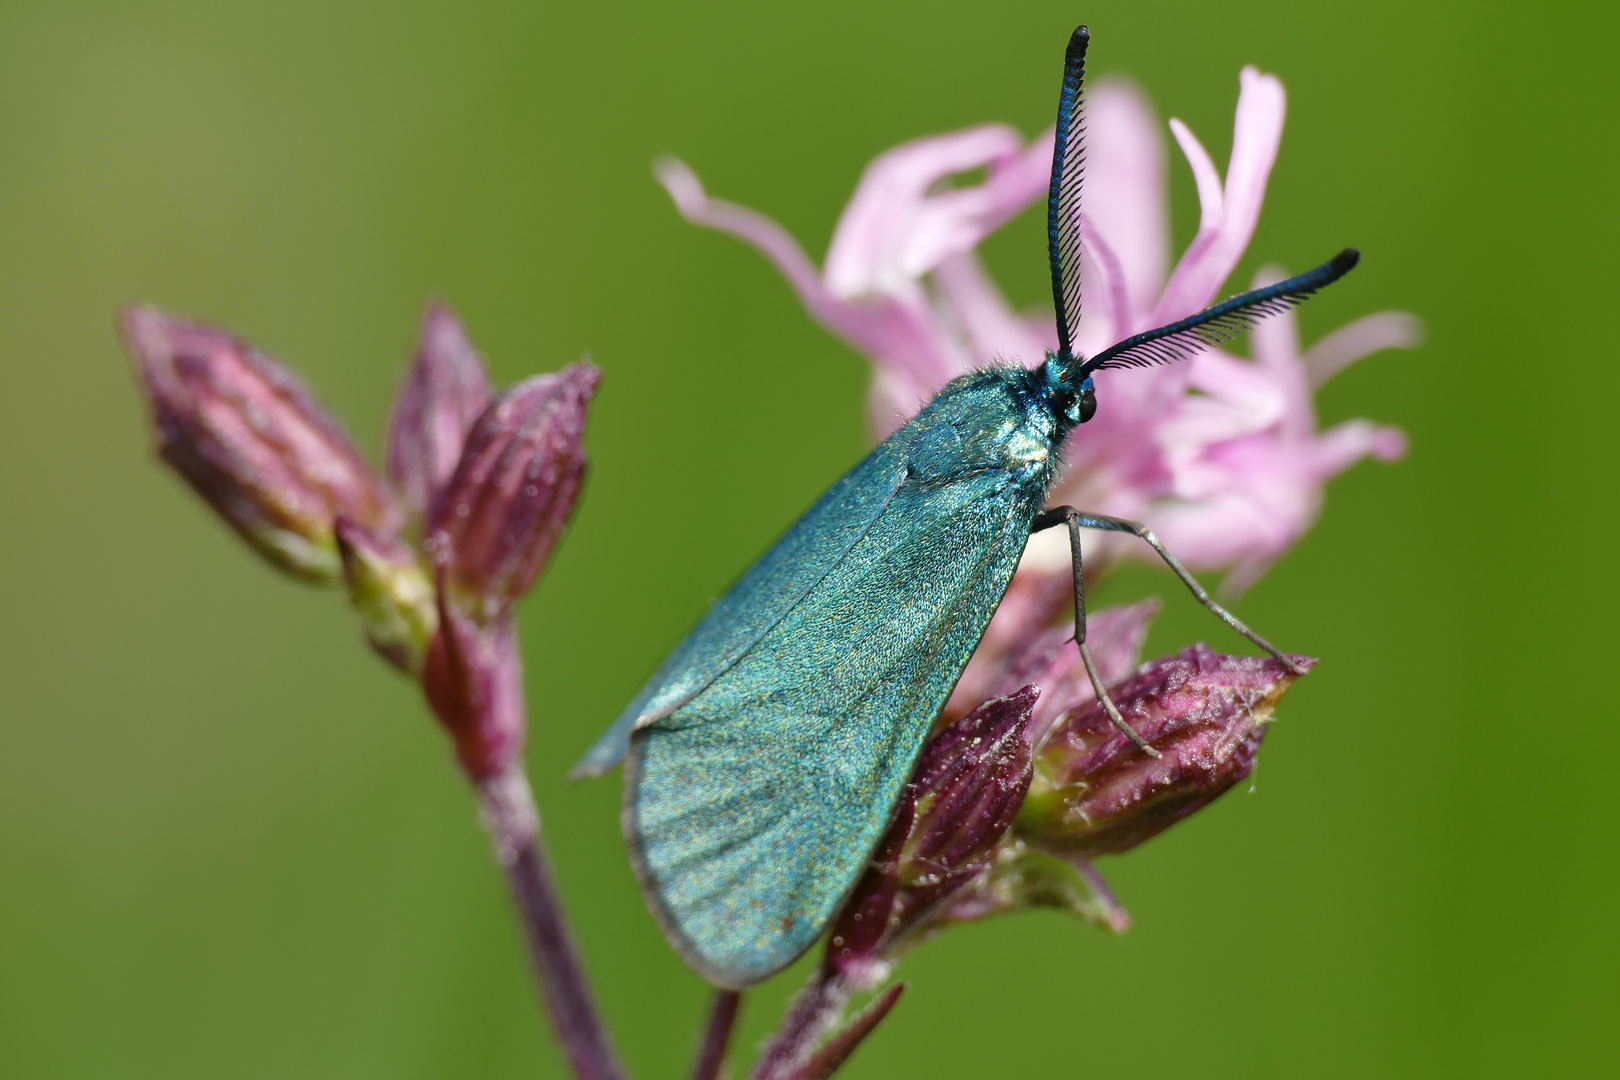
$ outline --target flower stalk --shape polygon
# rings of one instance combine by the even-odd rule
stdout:
[[[534,974],[541,989],[556,1036],[579,1080],[624,1080],[625,1074],[619,1063],[594,1000],[577,947],[562,908],[551,867],[539,835],[537,814],[526,840],[522,840],[522,809],[504,805],[483,810],[520,918]],[[508,782],[521,785],[525,797],[528,792],[527,780],[519,772]],[[510,798],[511,791],[499,797]]]
[[[735,990],[716,989],[709,1016],[691,1075],[691,1080],[717,1080],[723,1068],[733,1029],[740,1007],[741,993]]]

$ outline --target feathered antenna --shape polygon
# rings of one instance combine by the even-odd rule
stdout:
[[[1315,292],[1345,275],[1359,262],[1360,254],[1354,249],[1345,249],[1330,261],[1310,271],[1278,283],[1235,296],[1194,315],[1123,340],[1086,361],[1080,370],[1082,378],[1095,370],[1151,366],[1183,359],[1208,348],[1234,339],[1265,317],[1296,307]]]
[[[1083,86],[1085,58],[1090,36],[1086,25],[1076,27],[1068,43],[1057,118],[1048,203],[1048,248],[1060,357],[1074,360],[1072,346],[1080,315],[1080,234],[1079,222],[1081,187],[1084,169],[1084,143]]]

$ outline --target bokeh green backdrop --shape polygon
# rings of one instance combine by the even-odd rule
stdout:
[[[998,118],[1033,133],[1050,121],[1064,35],[1080,19],[1094,29],[1093,71],[1130,74],[1224,159],[1242,63],[1280,73],[1291,95],[1283,151],[1241,284],[1263,259],[1301,268],[1347,242],[1367,252],[1362,270],[1302,314],[1308,339],[1375,308],[1407,308],[1427,320],[1427,346],[1362,362],[1321,395],[1325,420],[1365,414],[1409,430],[1413,453],[1397,467],[1364,465],[1332,485],[1323,522],[1241,605],[1269,635],[1327,661],[1289,696],[1257,785],[1108,868],[1137,925],[1121,940],[1043,912],[957,930],[906,960],[913,991],[849,1069],[851,1077],[1028,1075],[1577,1075],[1612,1059],[1616,953],[1613,657],[1617,238],[1614,8],[1600,5],[1119,3],[433,4],[8,3],[0,14],[0,1073],[8,1077],[531,1077],[563,1074],[531,992],[500,883],[443,742],[411,688],[366,654],[339,599],[274,578],[155,463],[111,319],[118,304],[145,299],[237,328],[301,371],[365,444],[375,447],[426,296],[450,298],[505,382],[590,352],[607,374],[589,432],[596,469],[574,530],[521,617],[535,725],[529,759],[571,912],[618,1043],[638,1077],[680,1075],[706,995],[663,944],[631,882],[616,829],[617,780],[568,786],[561,775],[708,599],[863,449],[864,362],[811,324],[773,271],[742,244],[684,225],[648,172],[654,154],[678,151],[718,193],[771,212],[819,254],[863,164],[897,141]],[[991,265],[1020,303],[1043,298],[1039,225],[1026,216],[989,245]],[[1110,584],[1115,599],[1158,590],[1170,601],[1152,647],[1225,637],[1161,576],[1142,569]],[[769,1029],[797,972],[749,998],[742,1046]],[[1175,238],[1184,244],[1197,217],[1190,177],[1174,158]]]

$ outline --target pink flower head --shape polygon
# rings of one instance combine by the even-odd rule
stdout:
[[[1320,508],[1322,483],[1366,455],[1392,460],[1405,452],[1402,433],[1359,420],[1317,433],[1311,391],[1333,372],[1377,349],[1415,345],[1420,328],[1410,315],[1386,313],[1366,317],[1302,352],[1292,315],[1276,318],[1256,332],[1252,361],[1216,349],[1165,368],[1100,372],[1098,417],[1075,434],[1051,501],[1147,522],[1189,566],[1230,570],[1228,588],[1250,584],[1309,528]],[[1005,125],[987,125],[897,146],[870,163],[842,216],[820,271],[786,230],[750,209],[709,198],[691,169],[669,158],[656,171],[687,220],[732,233],[758,248],[780,269],[816,321],[870,357],[876,367],[870,411],[877,436],[889,434],[952,377],[998,359],[1038,365],[1057,342],[1051,314],[1015,312],[977,259],[976,246],[1002,224],[1045,197],[1052,146],[1051,131],[1027,143]],[[1201,205],[1199,232],[1175,266],[1170,268],[1164,139],[1146,97],[1127,82],[1104,82],[1091,93],[1087,107],[1087,175],[1081,226],[1085,313],[1076,348],[1092,354],[1120,339],[1197,311],[1214,301],[1253,237],[1281,136],[1287,99],[1280,81],[1251,67],[1242,70],[1232,152],[1224,177],[1187,126],[1173,119],[1170,128],[1194,175]],[[1067,545],[1055,530],[1031,543],[1026,569],[1067,567]],[[1138,541],[1112,534],[1089,538],[1088,558],[1153,557]],[[983,168],[983,182],[957,185],[952,178]]]

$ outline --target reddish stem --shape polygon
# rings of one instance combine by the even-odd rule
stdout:
[[[715,995],[700,1051],[692,1069],[691,1080],[715,1080],[719,1075],[725,1059],[741,1000],[740,992],[729,990],[717,990]]]
[[[576,1076],[583,1080],[627,1080],[615,1054],[586,979],[578,950],[564,914],[543,844],[526,777],[515,771],[479,785],[480,801],[485,821],[509,884],[529,949],[530,959],[555,1031]]]

